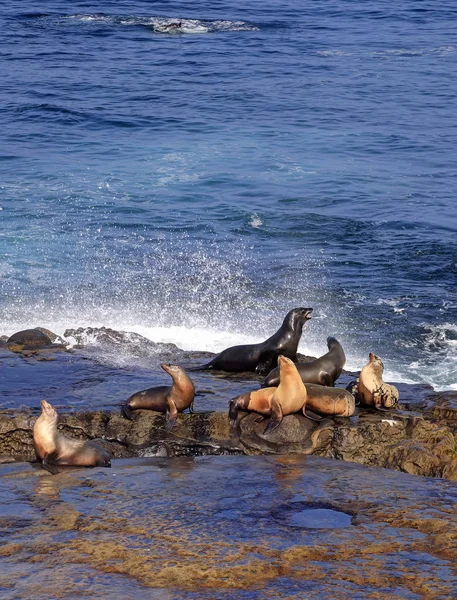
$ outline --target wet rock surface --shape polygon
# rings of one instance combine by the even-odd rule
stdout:
[[[3,600],[29,598],[49,600],[51,589],[54,598],[105,598],[133,600],[139,598],[258,600],[266,598],[383,599],[438,600],[457,597],[457,487],[449,481],[414,477],[406,474],[315,457],[314,456],[243,456],[125,459],[113,461],[112,469],[68,469],[54,476],[31,464],[0,465],[0,524],[3,540],[0,550],[0,585]]]
[[[353,418],[325,418],[318,423],[298,414],[285,417],[278,429],[267,436],[263,435],[267,422],[258,415],[241,412],[235,429],[230,429],[227,417],[228,400],[257,387],[262,378],[252,373],[230,374],[208,371],[197,371],[190,373],[196,385],[195,414],[180,414],[173,432],[166,432],[164,415],[147,411],[136,411],[132,422],[120,417],[120,406],[133,392],[157,385],[169,385],[170,381],[160,368],[160,362],[174,362],[186,368],[197,366],[207,361],[211,353],[185,352],[172,344],[156,344],[139,335],[102,328],[67,330],[59,341],[66,350],[58,352],[45,346],[32,354],[11,351],[4,345],[0,349],[0,391],[2,402],[0,417],[0,461],[33,459],[32,428],[39,411],[40,399],[46,399],[59,410],[59,429],[69,436],[100,441],[115,457],[148,456],[158,454],[165,456],[221,454],[312,454],[403,471],[412,474],[457,480],[457,392],[435,393],[427,386],[398,384],[400,391],[400,406],[398,410],[382,411],[358,408]],[[344,388],[353,375],[345,372],[337,384]]]

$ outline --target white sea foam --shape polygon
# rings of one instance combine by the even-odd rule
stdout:
[[[224,20],[206,21],[195,19],[172,17],[148,16],[115,16],[100,14],[77,14],[75,15],[63,15],[58,19],[70,20],[74,22],[87,23],[128,26],[144,26],[150,28],[157,33],[176,34],[202,34],[210,32],[241,31],[257,31],[258,27],[242,21],[234,21]],[[46,19],[50,17],[43,17]]]
[[[62,337],[66,329],[81,327],[108,327],[118,331],[124,331],[136,333],[154,342],[172,343],[184,350],[219,352],[232,345],[257,343],[273,334],[276,329],[247,333],[238,328],[233,330],[215,326],[190,326],[158,324],[143,325],[124,315],[112,315],[101,320],[95,320],[91,317],[85,319],[81,316],[77,317],[48,320],[44,317],[38,317],[32,321],[23,322],[19,321],[3,325],[0,333],[10,335],[20,330],[38,326],[46,327]],[[431,384],[435,390],[457,390],[457,359],[456,354],[457,340],[446,338],[446,331],[457,333],[457,325],[449,324],[445,326],[433,327],[434,333],[430,335],[429,345],[445,342],[447,349],[432,361],[429,354],[425,354],[423,360],[413,361],[400,370],[394,361],[384,356],[382,358],[385,365],[384,380],[388,382],[412,384],[423,383]],[[298,349],[300,353],[310,356],[321,356],[327,352],[326,337],[318,334],[308,324]],[[347,358],[345,370],[357,372],[367,363],[368,357],[357,349],[353,336],[338,336],[345,350]],[[95,340],[88,334],[85,344],[91,344]],[[71,344],[73,339],[66,338]]]
[[[249,223],[250,226],[256,229],[263,225],[263,220],[255,213],[253,213],[250,218]]]

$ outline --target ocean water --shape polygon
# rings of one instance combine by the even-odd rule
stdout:
[[[361,369],[370,350],[384,358],[387,380],[430,383],[437,389],[457,389],[457,218],[455,214],[457,125],[455,116],[457,40],[455,2],[376,1],[224,1],[171,2],[26,0],[5,5],[0,16],[2,73],[0,90],[0,334],[40,325],[61,333],[68,327],[105,326],[138,332],[155,341],[171,341],[185,349],[219,351],[231,344],[261,340],[275,332],[289,308],[312,305],[315,317],[306,325],[300,348],[305,354],[323,355],[328,334],[336,336],[346,348],[349,369]],[[180,29],[170,33],[166,25],[181,20]]]

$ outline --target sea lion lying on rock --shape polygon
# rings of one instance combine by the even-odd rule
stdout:
[[[363,406],[374,406],[378,409],[385,408],[396,408],[399,398],[399,390],[394,386],[384,382],[382,378],[384,367],[382,360],[373,353],[369,352],[369,362],[361,370],[358,382],[352,383],[348,385],[347,389],[349,389],[360,402]]]
[[[279,330],[269,338],[263,342],[256,344],[234,346],[224,350],[208,363],[191,370],[205,370],[209,369],[233,372],[253,371],[259,374],[269,373],[277,361],[280,354],[294,361],[297,357],[297,350],[304,324],[311,318],[312,308],[294,308],[287,314]]]
[[[345,354],[341,345],[335,337],[327,337],[328,352],[319,358],[311,362],[305,363],[296,363],[296,366],[303,382],[316,384],[324,386],[334,386],[335,382],[341,374],[346,360]],[[273,387],[279,385],[279,368],[274,368],[265,379],[262,385],[264,387]]]
[[[37,456],[42,462],[42,467],[54,474],[58,472],[57,466],[111,467],[110,454],[103,448],[94,442],[75,439],[65,436],[57,431],[58,414],[54,407],[43,399],[41,403],[42,413],[35,423],[33,430],[33,440]]]
[[[306,409],[310,409],[314,412],[322,415],[342,417],[349,417],[353,415],[355,411],[355,399],[352,393],[344,389],[335,387],[330,387],[314,384],[310,384],[306,383],[307,396]],[[304,416],[311,416],[305,410],[304,406],[303,411]]]
[[[280,371],[280,383],[278,387],[265,388],[238,396],[230,401],[229,418],[232,425],[236,422],[237,416],[240,409],[257,412],[264,416],[270,416],[270,420],[263,434],[267,434],[277,428],[282,420],[283,416],[297,412],[303,409],[306,404],[307,393],[304,385],[293,361],[284,356],[279,355],[278,360]]]
[[[164,363],[159,366],[172,377],[174,383],[170,386],[156,386],[136,393],[129,397],[125,405],[122,406],[122,415],[131,421],[133,417],[131,410],[146,409],[166,413],[167,430],[171,430],[175,423],[178,412],[182,412],[188,408],[190,409],[195,396],[195,388],[193,382],[182,368],[176,365],[164,364]]]

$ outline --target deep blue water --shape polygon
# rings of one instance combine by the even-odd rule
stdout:
[[[2,76],[0,80],[0,333],[43,324],[61,333],[66,327],[103,325],[137,330],[157,341],[170,340],[185,348],[220,350],[237,341],[262,339],[276,330],[286,311],[295,306],[314,306],[315,317],[306,327],[301,350],[317,355],[326,352],[326,335],[336,335],[346,348],[349,368],[361,368],[370,350],[383,357],[390,380],[430,382],[437,388],[457,387],[457,219],[455,215],[457,124],[455,117],[457,38],[457,7],[453,1],[267,1],[133,2],[27,1],[6,4],[0,17]],[[169,19],[183,19],[183,33],[170,34],[157,31]]]

